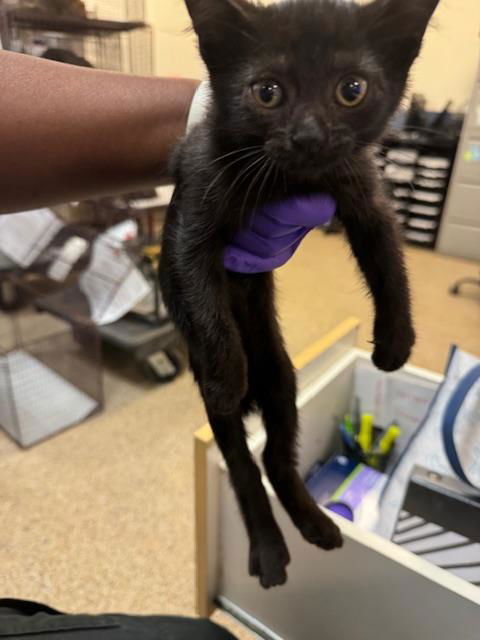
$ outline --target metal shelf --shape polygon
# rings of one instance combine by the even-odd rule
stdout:
[[[118,21],[102,20],[79,17],[67,16],[60,16],[27,9],[14,9],[6,12],[6,16],[9,23],[24,29],[41,30],[77,34],[103,34],[124,32],[128,32],[147,27],[146,23],[139,21]]]

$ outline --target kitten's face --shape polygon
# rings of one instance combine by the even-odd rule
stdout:
[[[425,28],[438,0],[380,0],[362,7],[340,0],[289,0],[266,7],[252,5],[244,0],[186,0],[199,38],[201,52],[209,70],[224,137],[235,147],[260,144],[275,166],[296,177],[310,177],[337,165],[347,165],[357,149],[372,142],[381,135],[390,117],[397,107],[404,89],[409,69],[419,50]]]
[[[317,37],[313,44],[306,24],[302,20],[294,26],[286,12],[278,17],[275,39],[268,48],[260,50],[233,73],[227,91],[235,107],[227,111],[233,135],[240,141],[243,136],[262,140],[266,152],[276,165],[289,172],[295,173],[328,168],[349,157],[357,148],[375,140],[383,129],[392,109],[392,99],[396,105],[399,93],[377,59],[365,46],[362,37],[352,37],[341,24],[335,26],[335,34],[329,35],[323,23],[316,24]],[[292,25],[297,33],[292,35]]]

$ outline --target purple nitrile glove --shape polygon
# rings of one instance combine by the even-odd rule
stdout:
[[[239,273],[251,274],[271,271],[285,264],[293,255],[304,238],[313,228],[330,222],[336,210],[336,204],[331,196],[324,194],[293,197],[276,203],[272,203],[261,208],[253,214],[250,227],[240,230],[233,239],[232,243],[227,246],[224,253],[224,265],[227,270]]]

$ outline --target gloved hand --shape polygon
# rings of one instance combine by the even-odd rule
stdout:
[[[330,222],[336,210],[336,204],[331,196],[324,194],[294,197],[262,207],[252,215],[251,226],[238,232],[230,245],[228,245],[224,253],[224,265],[227,270],[239,273],[251,274],[271,271],[285,264],[293,255],[304,238],[313,228]]]

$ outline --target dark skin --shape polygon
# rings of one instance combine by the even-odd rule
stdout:
[[[0,214],[19,211],[97,196],[126,192],[156,185],[166,179],[168,159],[174,146],[185,132],[186,122],[192,99],[198,84],[196,80],[168,78],[144,78],[67,65],[0,50],[0,85],[2,89],[0,104]]]

